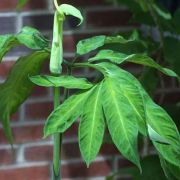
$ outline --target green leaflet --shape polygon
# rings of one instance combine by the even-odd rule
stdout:
[[[128,55],[121,53],[110,50],[102,50],[94,57],[89,59],[89,61],[97,61],[107,59],[114,63],[120,64],[121,63],[126,61],[147,66],[152,67],[156,69],[169,76],[176,77],[179,79],[178,75],[173,71],[169,69],[165,68],[164,68],[158,64],[151,58],[145,55],[137,54]]]
[[[80,124],[79,129],[79,145],[82,156],[88,166],[96,157],[98,153],[102,143],[105,129],[105,125],[103,112],[102,105],[102,83],[98,85],[91,91],[91,92],[84,105],[85,108],[83,108]]]
[[[138,127],[137,122],[136,116],[133,112],[133,110],[129,103],[127,98],[124,96],[122,90],[120,85],[119,87],[119,81],[118,83],[117,78],[111,77],[107,77],[103,85],[103,98],[104,96],[103,105],[104,111],[107,122],[108,128],[114,143],[122,154],[124,156],[129,160],[135,164],[141,169],[141,168],[138,155],[137,146]]]
[[[91,62],[95,61],[108,59],[115,63],[119,63],[118,64],[122,63],[126,59],[128,55],[124,54],[125,53],[116,52],[112,50],[102,50],[98,52],[96,56],[89,59],[88,61]]]
[[[77,54],[82,55],[87,53],[100,47],[104,45],[106,36],[100,35],[102,36],[95,36],[91,38],[85,39],[78,42],[77,47]]]
[[[23,45],[29,48],[36,50],[41,50],[49,48],[49,41],[43,37],[43,35],[37,30],[33,28],[25,26],[19,33],[14,35],[12,34],[4,35],[0,35],[0,61],[1,61],[4,55],[12,48],[19,45]]]
[[[53,76],[43,75],[39,75],[35,76],[31,76],[30,79],[33,83],[40,86],[51,87],[62,87],[72,89],[88,89],[92,87],[93,85],[84,78],[78,78],[71,76],[66,75],[57,77]]]
[[[25,26],[21,31],[21,32],[16,35],[16,37],[19,43],[24,45],[31,49],[39,50],[49,48],[49,40],[48,40],[37,30],[31,27]]]
[[[59,105],[49,116],[45,124],[44,131],[44,137],[46,137],[52,134],[57,133],[62,133],[66,131],[80,115],[81,115],[85,100],[86,100],[88,96],[90,91],[84,91],[77,94],[73,95],[63,102],[63,104]]]
[[[0,118],[3,124],[3,127],[6,135],[8,139],[11,144],[13,143],[13,140],[9,122],[10,117],[26,99],[30,94],[34,86],[33,83],[29,82],[28,75],[35,75],[39,73],[42,66],[45,61],[48,58],[49,54],[45,52],[41,51],[39,51],[27,56],[19,58],[13,67],[6,81],[0,85]]]
[[[62,43],[63,21],[62,16],[58,14],[58,13],[56,10],[54,17],[53,34],[53,38],[51,51],[50,64],[50,72],[53,74],[60,74],[62,70],[61,63],[62,65],[63,57],[63,47]]]
[[[81,13],[78,9],[71,5],[67,4],[63,4],[59,6],[58,11],[62,12],[66,15],[70,15],[75,17],[79,19],[80,21],[79,26],[83,21],[83,17]]]
[[[125,38],[119,35],[117,36],[103,36],[105,35],[96,36],[79,41],[77,45],[77,54],[82,55],[83,55],[92,51],[105,45],[110,44],[125,44],[130,42],[139,41],[135,38],[134,33],[129,39],[125,39]]]

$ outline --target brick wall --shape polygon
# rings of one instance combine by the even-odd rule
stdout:
[[[12,118],[12,126],[14,137],[14,153],[12,153],[10,147],[7,142],[2,131],[2,126],[0,129],[0,180],[47,180],[51,178],[52,139],[42,139],[42,132],[45,118],[47,117],[52,110],[52,89],[48,89],[37,87],[34,91],[29,99],[21,106],[19,110]],[[73,57],[76,43],[79,39],[88,37],[99,34],[112,34],[120,30],[122,31],[133,28],[127,23],[130,16],[130,13],[123,7],[116,6],[116,3],[110,4],[102,0],[62,0],[63,3],[68,3],[77,6],[81,9],[85,19],[84,23],[80,28],[75,27],[77,21],[70,17],[65,24],[64,40],[65,58],[71,59]],[[125,166],[129,166],[130,163],[123,159],[112,145],[104,144],[99,155],[94,163],[87,169],[81,158],[77,142],[77,124],[74,124],[73,127],[66,132],[63,138],[62,163],[62,175],[64,179],[102,179],[111,172]],[[40,30],[46,35],[52,37],[53,10],[53,5],[51,0],[30,0],[22,12],[16,12],[15,9],[16,0],[0,0],[0,34],[11,33],[17,33],[23,26],[27,25],[32,26]],[[7,75],[19,55],[23,55],[30,51],[25,48],[19,47],[12,50],[4,59],[0,66],[0,80],[3,81]],[[166,92],[175,94],[179,97],[178,90],[170,78],[171,88],[167,84]],[[91,76],[91,73],[86,70],[86,72],[81,72]],[[136,71],[135,67],[130,66],[129,69]],[[172,104],[178,99],[176,97],[174,101],[171,97]],[[120,179],[128,180],[128,176]]]

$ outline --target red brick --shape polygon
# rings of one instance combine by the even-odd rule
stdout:
[[[4,165],[11,164],[14,162],[15,162],[15,149],[14,152],[10,149],[0,149],[0,165]]]
[[[49,166],[47,165],[42,166],[27,167],[8,169],[0,170],[0,179],[5,180],[49,180],[50,175],[49,170]]]
[[[38,141],[42,139],[43,135],[43,125],[25,125],[18,127],[14,127],[12,128],[14,140],[14,143],[24,143],[34,141],[32,142],[37,141]],[[0,143],[8,143],[6,138],[2,129],[0,129]]]
[[[36,102],[38,103],[30,103],[25,105],[25,109],[26,119],[36,120],[37,119],[46,119],[52,111],[53,109],[53,103],[51,102],[44,102],[40,103]]]
[[[78,163],[69,164],[65,165],[62,165],[62,174],[63,178],[69,178],[74,177],[72,178],[89,177],[106,176],[111,172],[112,168],[112,162],[108,160],[107,161],[103,161],[97,162],[92,163],[88,169],[85,164],[80,162]]]
[[[129,19],[130,21],[131,13],[129,11],[125,10],[109,10],[105,11],[89,11],[87,14],[87,28],[98,27],[119,27],[128,25]]]
[[[37,161],[52,160],[53,146],[51,145],[45,145],[41,146],[27,147],[25,150],[25,159],[29,161]],[[79,158],[81,157],[80,154],[78,143],[67,143],[62,145],[62,152],[61,156],[63,160],[69,160],[73,158]]]
[[[10,121],[18,121],[20,117],[20,110],[18,111],[12,115],[10,119],[12,120]]]
[[[25,10],[30,9],[42,9],[46,8],[47,4],[46,6],[46,1],[42,0],[37,0],[39,1],[35,0],[30,0],[25,6],[24,8]],[[17,2],[19,1],[16,0],[1,0],[0,3],[0,10],[15,10]]]
[[[35,97],[41,97],[48,96],[48,88],[37,86],[33,89],[33,91],[30,97],[28,98]]]
[[[127,167],[133,166],[133,164],[129,161],[125,159],[119,159],[118,164],[118,169],[124,168]]]
[[[121,153],[117,150],[117,149],[113,144],[103,144],[100,150],[100,154],[103,155],[116,155]]]
[[[16,61],[2,61],[0,64],[0,77],[4,79],[6,78],[10,71],[15,62]]]

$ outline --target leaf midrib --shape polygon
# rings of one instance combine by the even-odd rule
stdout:
[[[95,128],[93,128],[95,124],[95,120],[96,118],[95,119],[96,115],[97,107],[99,96],[101,90],[102,84],[100,85],[99,86],[98,92],[96,98],[97,96],[94,107],[94,111],[92,112],[94,112],[92,118],[92,123],[93,121],[91,128],[92,126],[92,130],[90,134],[90,139],[89,148],[90,146],[89,150],[88,155],[89,153],[88,164],[90,161],[91,148],[92,144],[92,138],[94,133],[92,132],[94,132],[93,129]]]

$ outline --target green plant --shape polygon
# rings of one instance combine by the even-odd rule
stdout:
[[[24,45],[36,51],[31,54],[20,58],[13,67],[6,81],[1,85],[0,94],[0,115],[6,136],[11,144],[13,143],[13,137],[11,132],[9,119],[11,114],[14,113],[29,95],[33,87],[33,83],[40,86],[49,87],[53,87],[54,91],[54,110],[49,116],[45,124],[44,131],[44,138],[50,135],[54,136],[53,167],[53,179],[61,179],[60,168],[60,155],[62,138],[62,134],[80,117],[79,132],[79,143],[81,154],[88,167],[96,157],[103,142],[104,133],[107,125],[113,142],[124,157],[133,163],[142,171],[137,145],[138,133],[150,139],[157,151],[167,178],[171,175],[178,178],[180,163],[180,136],[177,127],[171,118],[164,109],[155,103],[144,89],[141,84],[133,75],[117,66],[127,62],[139,64],[154,68],[169,76],[179,78],[176,73],[169,69],[162,67],[151,58],[143,53],[136,53],[130,54],[119,51],[112,50],[113,45],[127,49],[133,44],[140,47],[143,51],[147,50],[147,43],[143,40],[137,39],[137,32],[134,32],[128,40],[122,36],[97,36],[80,41],[77,45],[76,55],[73,62],[69,62],[63,58],[62,36],[63,32],[63,25],[66,15],[71,15],[79,18],[81,23],[83,18],[79,10],[72,6],[65,4],[59,5],[54,1],[56,9],[54,17],[54,22],[52,48],[49,47],[49,41],[38,31],[30,27],[24,27],[21,32],[15,35],[6,35],[0,36],[0,54],[1,58],[13,47],[19,45]],[[73,68],[92,68],[103,75],[94,82],[90,82],[85,78],[78,78],[73,76]],[[50,56],[50,75],[39,75],[42,65]],[[88,54],[95,50],[99,50],[96,55],[83,62],[77,62],[81,56]],[[63,104],[60,105],[60,87],[65,89]],[[69,97],[69,89],[78,89],[79,91]],[[66,66],[68,70],[66,74],[62,76],[62,64]],[[16,87],[13,86],[13,82],[16,82]]]

